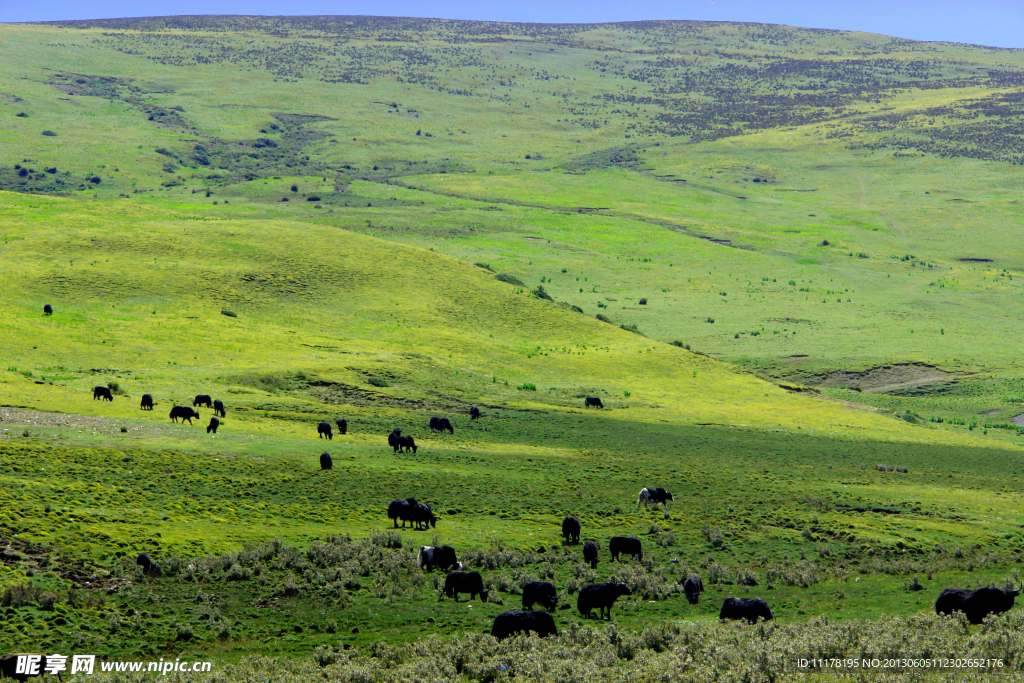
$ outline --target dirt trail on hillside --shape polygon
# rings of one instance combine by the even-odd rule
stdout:
[[[956,378],[958,374],[946,372],[936,367],[925,364],[915,363],[876,367],[861,372],[843,371],[833,372],[808,378],[804,381],[814,386],[847,386],[858,387],[864,391],[877,392],[890,392],[896,390],[901,390],[923,385],[944,383]]]
[[[0,424],[76,427],[94,428],[120,427],[120,423],[116,419],[72,414],[50,413],[0,407]]]

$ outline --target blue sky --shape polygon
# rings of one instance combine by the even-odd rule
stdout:
[[[657,19],[713,20],[776,23],[808,27],[866,31],[920,40],[940,40],[1024,49],[1024,0],[677,0],[673,1],[641,0],[524,0],[499,2],[484,0],[292,0],[288,2],[265,0],[89,0],[0,0],[0,22],[196,14],[330,14],[435,17],[454,19],[587,23]]]

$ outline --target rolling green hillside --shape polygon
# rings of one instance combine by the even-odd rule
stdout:
[[[180,17],[0,27],[12,58],[2,89],[0,146],[9,162],[0,172],[0,186],[16,191],[114,197],[262,220],[312,221],[422,246],[506,270],[533,288],[541,283],[559,299],[665,342],[676,340],[783,382],[821,385],[837,396],[956,425],[1008,424],[1023,408],[1013,343],[1022,333],[1014,310],[1021,300],[1020,199],[1022,57],[1018,51],[763,25],[678,22],[595,25],[530,25],[349,17]],[[894,399],[845,395],[835,377],[894,364],[949,381],[927,383],[935,392]]]
[[[709,624],[728,595],[764,596],[810,657],[880,649],[829,629],[821,614],[879,629],[911,630],[944,586],[1020,585],[1024,371],[1018,358],[1024,278],[1021,226],[1023,53],[772,25],[677,22],[552,26],[354,17],[177,17],[0,26],[6,66],[0,74],[0,356],[0,607],[15,628],[0,639],[12,651],[72,647],[123,656],[210,655],[222,662],[267,653],[337,663],[351,647],[380,666],[432,657],[456,634],[473,648],[498,612],[518,607],[522,582],[552,579],[568,607],[582,584],[617,579],[633,589],[606,630],[593,629],[573,610],[555,612],[564,647],[575,651],[591,637],[616,646],[617,671],[640,671],[684,640],[731,638]],[[443,574],[415,567],[415,546],[450,542],[493,591],[491,602],[438,600]],[[409,495],[432,504],[441,519],[430,531],[390,530],[386,504]],[[193,425],[171,423],[167,412],[204,392],[226,401],[228,412],[217,434],[206,433],[209,410]],[[603,554],[595,571],[557,533],[565,514],[577,514]],[[644,561],[609,563],[607,539],[624,533],[644,540]],[[937,619],[933,648],[966,651],[962,626]],[[444,680],[500,680],[496,663],[460,664]],[[637,508],[640,487],[665,485],[676,497],[667,507]],[[681,599],[682,581],[696,571],[709,589],[696,608]],[[417,439],[417,453],[392,453],[385,436],[396,425]],[[318,440],[317,422],[346,417],[349,433]],[[143,575],[132,559],[147,551],[163,566],[161,577]],[[380,638],[400,646],[427,634],[443,637],[396,655]],[[452,418],[455,434],[430,433],[430,416]],[[95,385],[113,388],[113,402],[93,401]],[[335,469],[319,472],[318,454],[331,452]],[[138,410],[143,392],[156,398],[154,412]],[[600,396],[604,409],[585,409],[584,397]],[[993,628],[1013,631],[1012,613]],[[1021,666],[1005,638],[1006,661]]]

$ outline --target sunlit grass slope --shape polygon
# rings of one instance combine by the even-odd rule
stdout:
[[[497,280],[487,271],[446,257],[331,228],[310,225],[229,220],[193,220],[193,216],[115,202],[92,203],[5,194],[3,265],[9,293],[3,315],[5,357],[20,372],[76,378],[57,381],[85,396],[99,372],[123,376],[123,388],[136,395],[160,385],[166,398],[180,400],[244,373],[303,371],[330,381],[357,384],[363,375],[387,378],[386,394],[408,400],[445,394],[468,402],[501,401],[524,407],[538,405],[580,408],[584,394],[600,395],[630,420],[662,419],[826,431],[868,428],[872,437],[943,439],[942,435],[911,428],[889,418],[793,394],[718,362],[618,329]],[[39,396],[51,408],[67,398],[47,399],[45,390]],[[42,316],[42,303],[53,304],[56,315]],[[535,385],[537,390],[516,390],[523,384]]]

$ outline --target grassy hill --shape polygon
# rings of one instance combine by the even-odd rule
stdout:
[[[347,17],[180,17],[0,26],[11,60],[0,77],[0,263],[5,285],[0,321],[0,517],[2,601],[16,627],[3,642],[20,650],[87,646],[114,655],[209,654],[227,662],[257,650],[307,658],[315,647],[381,648],[370,643],[485,630],[497,612],[515,607],[522,581],[551,578],[567,606],[583,583],[615,578],[637,592],[617,608],[615,623],[655,651],[685,628],[709,628],[723,596],[761,595],[816,648],[834,635],[815,616],[862,621],[893,613],[914,620],[946,585],[1019,584],[1022,437],[1012,419],[1024,412],[1024,374],[1016,357],[1024,267],[1020,236],[1022,53],[789,27],[681,22],[555,26]],[[415,545],[451,542],[503,604],[438,602],[438,576],[414,568]],[[169,422],[167,410],[201,392],[223,399],[229,411],[219,432]],[[387,532],[386,503],[406,495],[430,502],[441,517],[435,530]],[[558,523],[571,512],[604,550],[596,571],[560,542]],[[619,533],[643,538],[644,562],[608,563],[606,539]],[[668,509],[634,507],[641,486],[667,486],[676,496]],[[697,608],[681,602],[681,582],[696,571],[710,588]],[[417,454],[393,454],[384,437],[395,425],[417,438]],[[165,575],[146,578],[132,563],[138,551],[156,556]],[[316,423],[347,418],[349,434],[319,441]],[[557,612],[561,631],[590,632],[574,610]],[[455,434],[430,434],[426,421],[437,414],[453,418]],[[113,403],[91,400],[96,384],[115,388]],[[670,637],[639,635],[652,624],[677,631]],[[334,471],[317,471],[324,448],[334,456]],[[137,409],[143,392],[157,399],[153,413]],[[604,410],[584,409],[584,396],[601,396]]]
[[[129,196],[132,202],[189,203],[223,216],[225,200],[252,219],[311,220],[442,251],[458,258],[500,266],[533,287],[542,283],[560,299],[664,341],[678,341],[782,381],[838,386],[836,376],[888,366],[934,365],[949,382],[930,384],[941,393],[890,398],[829,392],[949,424],[1008,424],[1021,410],[1020,376],[1009,340],[1020,337],[1019,320],[1004,313],[1021,301],[1020,198],[1022,58],[1019,51],[754,24],[672,22],[596,25],[530,25],[355,17],[176,17],[0,27],[13,57],[2,88],[0,112],[8,122],[0,144],[10,162],[0,172],[0,187],[18,191],[104,197]]]

